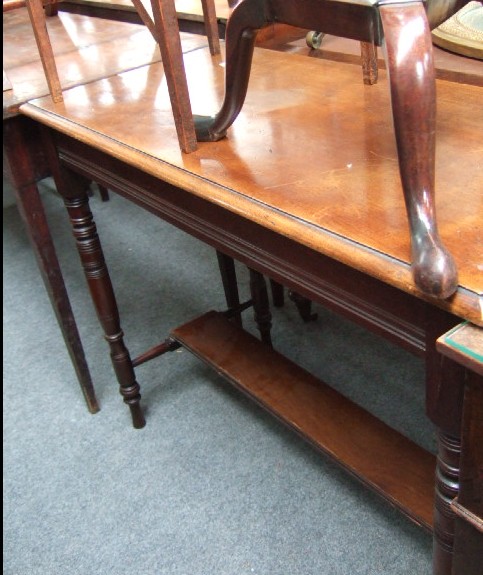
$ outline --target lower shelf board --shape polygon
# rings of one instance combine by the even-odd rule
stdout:
[[[265,345],[249,333],[235,326],[220,313],[212,311],[173,330],[171,336],[225,378],[309,441],[369,487],[381,495],[419,525],[431,531],[433,523],[434,480],[436,464],[435,457],[276,351]]]

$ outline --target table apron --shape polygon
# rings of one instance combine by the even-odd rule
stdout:
[[[203,242],[294,290],[393,342],[423,358],[426,350],[426,310],[430,304],[273,231],[190,192],[168,183],[133,166],[60,133],[55,133],[58,157],[65,167],[108,188]],[[447,311],[439,310],[450,317]],[[454,324],[461,320],[455,317]]]

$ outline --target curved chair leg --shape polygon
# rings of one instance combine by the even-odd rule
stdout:
[[[452,296],[457,287],[457,270],[452,257],[442,244],[436,224],[434,183],[435,179],[435,142],[436,100],[435,79],[430,32],[423,3],[415,3],[379,6],[385,38],[387,68],[390,82],[393,113],[401,177],[410,229],[412,254],[412,272],[416,285],[425,293],[441,298]]]
[[[244,103],[247,91],[256,36],[259,29],[268,26],[264,14],[264,0],[245,0],[233,10],[229,19],[226,31],[226,69],[224,101],[220,110],[214,117],[194,115],[196,137],[198,141],[217,141],[225,137],[227,131],[238,115]]]
[[[436,104],[435,79],[430,30],[423,1],[393,4],[382,4],[379,9],[385,39],[387,68],[390,82],[394,124],[398,151],[400,171],[410,230],[412,271],[415,283],[426,294],[440,298],[448,298],[456,291],[458,283],[455,263],[441,241],[436,224],[434,189],[435,173],[435,108]],[[275,20],[291,23],[295,16],[291,2],[269,4],[264,0],[244,0],[237,5],[229,20],[226,36],[226,59],[225,98],[220,110],[215,117],[195,117],[196,139],[203,141],[215,141],[223,138],[241,110],[246,96],[256,35],[259,29],[267,26]],[[308,1],[304,18],[313,18],[315,26],[320,16],[315,0]]]

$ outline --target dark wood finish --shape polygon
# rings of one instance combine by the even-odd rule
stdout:
[[[457,503],[460,507],[459,512],[463,507],[466,512],[466,520],[470,522],[474,528],[480,532],[479,540],[481,545],[483,529],[483,461],[483,378],[472,371],[468,376],[465,397],[465,408],[463,418],[463,442],[464,448],[461,467],[460,490]],[[480,545],[480,558],[482,558],[483,546]]]
[[[195,200],[194,204],[188,200],[185,193],[181,194],[186,197],[175,199],[177,191],[168,187],[164,191],[174,202],[172,211],[164,201],[160,212],[158,207],[155,212],[205,241],[217,249],[225,249],[233,256],[238,257],[248,265],[256,264],[261,273],[269,273],[277,269],[281,271],[280,267],[273,268],[272,263],[279,262],[282,257],[287,261],[287,254],[293,258],[287,271],[291,270],[289,276],[278,276],[281,281],[289,285],[293,282],[294,287],[307,289],[308,285],[304,283],[312,275],[309,255],[305,249],[300,250],[296,245],[280,241],[275,235],[273,239],[280,248],[274,251],[273,243],[270,248],[270,253],[259,251],[262,245],[270,245],[269,233],[267,238],[261,229],[255,230],[246,225],[246,236],[241,237],[243,248],[242,252],[239,244],[230,242],[224,231],[227,226],[229,230],[239,228],[239,222],[228,220],[222,209],[218,215],[216,208],[210,216],[213,206],[209,205],[202,206]],[[348,293],[341,292],[336,285],[342,280],[341,287],[344,283],[343,274],[328,292],[321,288],[324,284],[311,287],[308,293],[309,296],[343,313],[352,319],[361,320],[364,325],[369,326],[378,332],[382,331],[387,337],[399,339],[396,326],[394,322],[397,317],[391,311],[384,322],[380,321],[388,312],[388,308],[378,310],[379,296],[388,304],[389,300],[396,311],[401,305],[400,298],[406,296],[401,292],[395,291],[391,293],[390,297],[384,293],[388,286],[384,287],[375,283],[366,286],[367,292],[364,292],[364,299],[372,300],[370,317],[359,313],[365,308],[351,307],[350,302],[351,298]],[[109,168],[113,176],[106,180],[113,189],[127,195],[136,201],[140,201],[139,193],[141,184],[148,194],[146,200],[150,195],[148,191],[154,189],[155,180],[149,183],[141,172],[136,172],[132,167],[110,162],[108,156],[102,157],[96,152],[97,161],[102,162],[103,170],[103,177],[107,177],[106,162],[111,164]],[[435,547],[435,573],[439,575],[448,573],[451,566],[451,537],[453,533],[451,526],[454,515],[445,508],[445,515],[436,515],[435,534],[437,543]],[[113,307],[114,301],[108,276],[104,273],[101,278],[96,279],[102,280],[102,285],[97,285],[96,289],[100,292],[92,291],[100,318],[107,314],[117,316],[117,308]],[[459,442],[457,437],[452,439],[441,430],[440,437],[440,445],[439,466],[442,470],[453,469],[459,457]],[[448,487],[453,497],[457,483],[453,474],[445,473],[443,488],[438,484],[438,500],[446,503]],[[80,155],[80,150],[76,149],[75,156],[66,155],[66,146],[70,147],[68,142],[60,138],[58,142],[62,151],[63,161],[72,166],[74,163],[76,171],[84,171],[86,164],[83,169],[79,163]],[[122,370],[116,369],[121,388],[129,391],[133,390],[132,372],[127,374]],[[423,331],[426,322],[424,318],[424,306],[417,312],[413,302],[407,301],[407,312],[416,311],[417,317],[413,318]],[[350,274],[349,283],[357,294],[357,301],[360,302],[361,288],[363,283],[363,275],[357,278]],[[337,276],[332,276],[333,272],[338,268],[337,262],[327,260],[323,263],[319,262],[316,267],[322,266],[332,277],[332,282]],[[249,238],[257,238],[257,242],[261,242],[248,257],[246,249]],[[204,221],[202,230],[192,220],[192,214],[201,215]],[[135,187],[136,193],[133,197],[128,192],[129,186],[128,182],[132,179],[136,182]],[[410,328],[406,337],[415,332],[406,319],[401,325],[406,330]],[[138,389],[135,385],[136,417],[139,416],[138,405]],[[414,351],[418,352],[419,345],[424,346],[422,342],[418,344],[414,341],[409,347]],[[448,397],[439,397],[438,400],[432,400],[433,404],[446,401]],[[73,172],[69,177],[69,190],[76,188],[72,184]],[[456,318],[448,317],[448,323],[457,322]],[[432,356],[427,349],[428,363],[431,363]],[[148,201],[144,206],[153,208],[152,204]],[[100,248],[96,239],[96,251]],[[114,335],[120,334],[116,327]],[[183,213],[180,212],[179,206],[183,206]],[[431,374],[436,378],[442,374]],[[409,344],[411,336],[404,343]],[[123,360],[127,359],[124,352]],[[276,257],[272,261],[272,254]],[[453,408],[457,410],[457,403]],[[440,542],[444,540],[444,547]],[[294,274],[296,265],[297,270]],[[335,293],[338,297],[334,298]]]
[[[213,117],[195,117],[197,138],[201,141],[217,141],[224,137],[242,109],[248,88],[253,50],[258,30],[277,22],[359,40],[370,45],[381,45],[385,39],[394,125],[398,147],[398,157],[412,244],[412,270],[415,282],[426,293],[443,298],[451,296],[457,288],[457,272],[454,260],[441,241],[436,221],[434,192],[435,130],[435,78],[430,29],[423,2],[377,5],[372,2],[339,3],[331,0],[307,0],[303,5],[285,0],[266,1],[262,0],[241,0],[235,7],[229,19],[226,37],[226,68],[225,97],[219,112]],[[442,16],[430,10],[432,25],[439,23]],[[447,10],[456,9],[459,3],[448,3]],[[367,72],[364,79],[369,83],[373,77]]]
[[[171,338],[167,338],[166,340],[148,350],[132,360],[132,366],[136,367],[151,360],[160,356],[166,353],[174,350],[179,349],[180,345],[175,341]]]
[[[410,228],[412,251],[412,266],[415,282],[426,293],[445,298],[454,293],[457,283],[457,270],[453,259],[442,243],[438,230],[435,209],[435,167],[436,89],[430,30],[425,17],[423,3],[399,10],[393,6],[381,6],[380,11],[385,38],[393,115],[402,183]],[[412,42],[402,48],[403,37],[407,38],[408,30],[413,31]]]
[[[298,310],[300,315],[304,322],[314,321],[318,318],[317,314],[312,312],[312,303],[309,299],[302,296],[296,292],[290,289],[289,294],[290,300],[294,302]]]
[[[280,284],[272,279],[270,279],[271,292],[273,305],[276,307],[283,307],[285,301],[284,294],[284,287]]]
[[[483,396],[483,376],[469,371],[466,383],[463,422],[461,467],[459,483],[460,487],[457,499],[452,501],[452,509],[456,515],[454,561],[453,572],[468,575],[478,575],[481,571],[483,560]]]
[[[86,177],[90,174],[95,180],[193,235],[202,241],[271,277],[298,291],[346,317],[350,318],[419,356],[424,356],[426,347],[426,329],[424,301],[341,264],[335,260],[248,220],[244,216],[230,212],[213,202],[196,196],[192,192],[164,182],[161,197],[151,191],[159,187],[159,180],[140,169],[59,133],[55,136],[63,164]],[[313,274],[313,270],[323,270],[323,275]],[[76,177],[73,171],[69,177]]]
[[[464,391],[464,373],[460,365],[440,356],[436,349],[437,336],[455,325],[454,318],[435,313],[434,309],[426,309],[426,412],[436,427],[438,438],[438,450],[436,476],[434,534],[434,547],[433,560],[435,573],[451,573],[455,532],[455,515],[449,503],[458,495],[461,448],[461,427]]]
[[[64,282],[36,183],[51,174],[51,169],[46,159],[37,125],[26,118],[18,115],[18,106],[29,99],[47,95],[49,90],[34,39],[28,13],[15,5],[15,10],[4,15],[4,65],[12,81],[12,89],[3,94],[3,140],[4,174],[13,186],[18,207],[21,215],[57,320],[89,411],[93,413],[100,411],[92,380]],[[65,87],[92,80],[124,69],[123,59],[126,55],[126,46],[130,46],[129,61],[133,67],[161,59],[153,39],[144,30],[120,23],[91,22],[89,27],[84,26],[85,18],[65,14],[60,17],[49,20],[49,33],[55,49],[58,66]],[[91,59],[89,50],[84,48],[96,44],[102,46],[103,66]],[[188,39],[184,35],[183,40],[185,49],[207,44],[202,38]],[[78,33],[76,45],[66,31],[71,26]],[[81,72],[77,78],[68,72],[72,66]],[[103,201],[108,198],[107,189],[101,186],[100,190]]]
[[[98,186],[99,191],[102,201],[109,201],[109,192],[106,188],[102,186]]]
[[[144,427],[145,423],[144,416],[140,408],[140,387],[135,378],[133,362],[125,345],[119,316],[107,268],[105,263],[96,228],[89,208],[85,182],[79,181],[79,188],[71,187],[72,197],[66,197],[65,202],[72,224],[81,260],[93,299],[101,302],[97,308],[99,320],[104,329],[105,338],[109,345],[111,352],[111,359],[117,376],[120,382],[120,391],[125,403],[129,406],[132,416],[133,426],[138,429]],[[57,183],[62,190],[62,173],[60,169],[54,176]],[[68,186],[73,186],[71,181]]]
[[[294,302],[300,315],[304,322],[313,321],[317,319],[317,314],[312,312],[312,302],[307,298],[290,289],[288,295],[290,300]],[[284,287],[273,279],[269,279],[270,283],[272,296],[272,302],[275,307],[283,307],[285,300]]]
[[[242,327],[242,318],[241,309],[236,272],[234,259],[217,250],[217,256],[220,273],[224,289],[226,302],[228,307],[228,311],[231,316],[234,323],[240,327]]]
[[[260,404],[364,483],[377,492],[417,523],[431,531],[433,522],[432,501],[432,486],[435,464],[434,457],[328,386],[268,346],[261,346],[257,339],[230,323],[220,314],[211,312],[173,330],[170,335],[202,360],[215,368],[217,372]],[[351,422],[341,427],[340,421]]]
[[[100,411],[92,380],[64,281],[37,186],[38,181],[51,173],[42,149],[37,143],[41,140],[38,127],[26,118],[14,117],[3,121],[4,174],[6,169],[8,180],[12,182],[18,208],[22,218],[39,267],[42,279],[50,300],[89,411],[94,414]]]
[[[265,279],[261,273],[249,267],[250,285],[250,289],[253,302],[254,312],[254,318],[261,336],[261,341],[272,348],[271,330],[272,324],[272,317],[269,304],[268,293]]]
[[[439,431],[440,442],[436,499],[434,574],[449,575],[453,565],[454,512],[447,502],[458,492],[464,383],[459,365],[449,359],[443,363],[434,345],[437,337],[464,319],[481,323],[481,278],[475,265],[481,207],[474,157],[479,141],[473,131],[483,120],[472,104],[482,97],[478,88],[438,83],[443,122],[437,131],[445,186],[440,197],[442,230],[461,270],[458,291],[448,300],[433,298],[416,287],[409,271],[410,250],[404,213],[396,208],[402,200],[394,142],[389,128],[392,118],[380,112],[388,107],[384,76],[359,99],[357,90],[367,90],[360,81],[360,68],[256,49],[252,90],[262,95],[268,81],[279,93],[278,103],[267,102],[261,111],[256,97],[250,104],[247,124],[233,127],[231,139],[202,145],[190,155],[180,153],[168,106],[162,112],[157,104],[165,70],[159,63],[133,74],[132,90],[138,88],[141,71],[150,78],[138,103],[133,103],[128,73],[120,84],[114,76],[109,87],[117,94],[112,108],[101,107],[103,91],[101,82],[82,86],[83,108],[78,109],[76,90],[70,91],[67,112],[46,99],[22,106],[23,113],[47,126],[47,137],[54,145],[65,179],[59,190],[66,197],[75,220],[84,179],[92,179],[187,232],[207,244],[307,298],[319,302],[426,359],[427,413]],[[225,85],[221,71],[206,49],[185,55],[189,81],[212,78],[214,92],[208,97],[198,89],[195,99],[197,106],[215,103]],[[116,303],[96,237],[96,263],[103,273],[91,279],[93,299],[100,317],[118,317]],[[150,125],[120,124],[108,119],[125,113],[127,104],[133,117],[150,117]],[[132,374],[117,370],[120,388],[132,387]],[[84,209],[79,215],[92,228],[91,214]],[[316,101],[319,94],[326,94],[326,107]],[[117,324],[108,326],[114,336],[120,332]],[[89,100],[90,117],[85,114],[85,98]],[[331,134],[330,144],[324,141],[324,134]],[[457,151],[451,148],[450,141],[457,142]],[[334,201],[344,192],[344,202]]]
[[[465,384],[465,392],[462,421],[462,450],[459,465],[459,489],[455,497],[450,500],[450,507],[456,518],[454,529],[455,541],[453,567],[453,573],[463,573],[467,575],[479,575],[483,561],[483,329],[464,322],[437,339],[437,347],[441,354],[459,363],[467,369],[462,373]]]
[[[44,101],[23,106],[24,112],[97,147],[105,147],[130,164],[191,190],[199,197],[214,189],[213,202],[225,205],[233,213],[249,213],[251,220],[269,229],[282,230],[284,235],[352,267],[475,323],[482,322],[479,295],[481,284],[477,267],[472,262],[480,215],[478,161],[478,127],[481,121],[480,90],[473,86],[439,83],[438,155],[440,191],[438,213],[441,232],[449,243],[459,269],[460,287],[450,299],[436,300],[417,289],[409,272],[410,252],[400,183],[398,178],[394,137],[391,131],[386,88],[383,78],[368,90],[361,83],[356,67],[258,50],[257,67],[264,78],[270,71],[281,99],[260,108],[253,98],[247,111],[263,123],[264,132],[233,127],[232,136],[214,146],[204,145],[198,153],[181,157],[174,148],[168,110],[156,106],[156,96],[165,73],[159,64],[124,76],[122,84],[115,76],[110,79],[110,87],[116,94],[116,100],[109,105],[102,104],[103,84],[95,82],[85,86],[91,106],[89,116],[78,105],[76,90],[69,91],[69,107],[67,114]],[[192,64],[190,83],[210,77],[211,87],[192,93],[196,107],[208,108],[223,88],[223,69],[201,50],[185,56]],[[129,109],[134,114],[153,119],[138,128],[110,120]],[[270,185],[257,185],[256,174],[270,175]],[[137,88],[141,79],[143,84],[142,98],[133,99],[131,91]],[[465,222],[465,234],[459,234],[454,224],[455,218]],[[259,76],[253,88],[263,92],[265,86]],[[337,202],[341,188],[345,190],[344,202]],[[326,94],[325,106],[319,106],[320,94]],[[283,127],[273,120],[283,114]],[[251,145],[238,146],[241,140],[247,143],[248,131]],[[289,147],[295,141],[304,142],[303,146]],[[283,69],[291,69],[291,78],[285,75]],[[338,81],[336,98],[334,92],[334,81]],[[293,93],[294,82],[300,89]],[[365,108],[368,112],[361,122]]]

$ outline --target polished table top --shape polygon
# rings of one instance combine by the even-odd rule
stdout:
[[[60,0],[64,3],[91,6],[95,8],[105,8],[122,11],[135,11],[135,8],[131,0]],[[179,17],[194,20],[203,21],[203,14],[201,0],[175,0],[175,5],[176,11]],[[229,5],[234,3],[233,0],[214,0],[217,18],[224,21],[228,19],[231,10]],[[144,5],[148,11],[152,11],[149,0],[142,0]]]
[[[359,66],[312,59],[256,48],[248,95],[242,112],[224,141],[200,144],[197,151],[188,155],[180,153],[161,62],[65,91],[63,103],[55,104],[47,97],[22,105],[21,112],[168,182],[178,186],[354,268],[478,324],[483,324],[483,150],[482,145],[483,121],[482,92],[481,87],[437,81],[438,108],[436,178],[437,212],[441,237],[455,258],[459,272],[459,289],[449,300],[433,300],[416,289],[410,271],[410,241],[398,168],[387,82],[383,71],[377,86],[363,85]],[[184,56],[194,114],[214,114],[218,109],[222,98],[224,69],[222,59],[210,56],[207,49],[198,49]]]
[[[146,64],[160,60],[159,49],[148,29],[143,26],[60,12],[57,16],[47,18],[47,26],[56,61],[60,81],[63,89],[108,77],[120,71],[133,69]],[[49,92],[27,11],[24,7],[3,14],[3,67],[12,86],[12,90],[3,91],[3,118],[17,114],[19,105],[33,98],[47,95]],[[207,44],[207,38],[181,33],[183,50],[188,51]]]

